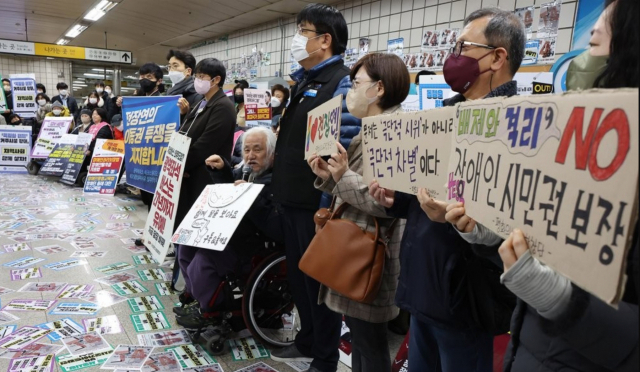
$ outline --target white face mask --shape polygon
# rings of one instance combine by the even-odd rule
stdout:
[[[169,77],[174,86],[175,85],[184,80],[186,76],[185,77],[184,72],[178,71],[170,71],[169,73]]]
[[[89,103],[94,104],[96,104],[98,100],[95,98],[90,98],[89,101]]]
[[[96,92],[101,94],[101,92],[102,94],[104,90],[102,89],[104,88],[96,88]]]
[[[11,91],[11,87],[8,85],[4,85],[3,88],[5,92],[9,92]]]
[[[43,93],[43,91],[41,90],[37,90],[38,95],[39,94]]]
[[[105,89],[105,92],[110,95],[112,92],[110,89]]]
[[[67,96],[68,91],[66,90],[61,90],[59,91],[60,95],[65,96]]]
[[[295,60],[299,62],[309,57],[310,53],[307,52],[306,47],[307,43],[310,39],[298,33],[297,32],[293,38],[291,48],[291,52]],[[324,35],[319,35],[311,39],[313,39]],[[320,50],[319,49],[311,53],[312,54]]]
[[[61,114],[61,110],[52,110],[52,111],[55,116],[59,116]]]
[[[374,87],[377,82],[375,82],[367,88],[363,86],[358,89],[353,88],[349,90],[346,98],[346,102],[347,108],[350,114],[357,118],[361,119],[367,116],[368,109],[370,105],[378,100],[377,96],[370,98],[366,96],[367,91]]]
[[[116,125],[116,129],[118,129],[120,131],[124,130],[123,129],[123,122],[119,122],[121,123],[117,126]]]
[[[42,99],[37,101],[39,105],[40,106],[44,106],[46,104],[46,100]]]
[[[271,107],[276,108],[280,106],[281,105],[281,101],[276,97],[272,97],[270,103],[271,103]]]

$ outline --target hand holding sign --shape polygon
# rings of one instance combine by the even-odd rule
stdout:
[[[317,176],[325,181],[331,177],[331,173],[328,168],[328,164],[321,157],[314,153],[308,160],[308,164],[311,168],[312,172]]]
[[[183,115],[187,114],[189,111],[190,106],[188,101],[183,97],[181,97],[178,101],[177,106],[178,106],[180,110],[180,114]]]
[[[466,215],[466,211],[462,202],[458,202],[450,204],[446,207],[446,213],[445,217],[446,221],[454,225],[459,232],[468,233],[472,232],[476,224],[475,220]]]
[[[369,186],[369,194],[381,205],[386,208],[390,208],[393,206],[395,199],[395,191],[387,189],[380,187],[379,183],[374,178]]]
[[[347,152],[342,145],[336,141],[338,153],[333,153],[327,163],[328,164],[328,168],[335,182],[339,182],[344,174],[348,169],[348,157]]]
[[[448,203],[441,201],[439,201],[431,197],[430,193],[424,188],[419,188],[417,196],[419,202],[422,209],[431,221],[443,223],[446,222],[445,216]]]
[[[504,271],[507,272],[516,262],[523,254],[529,250],[529,248],[522,231],[518,229],[514,229],[507,239],[503,242],[498,251],[502,260],[504,264]]]

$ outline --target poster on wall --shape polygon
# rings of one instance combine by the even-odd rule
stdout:
[[[368,38],[360,38],[359,40],[358,53],[359,58],[363,57],[364,55],[368,54],[370,45],[370,39]]]
[[[540,39],[539,41],[538,64],[553,64],[555,61],[556,47],[557,37],[551,37],[553,38]]]
[[[32,136],[32,126],[22,126],[0,125],[0,174],[9,173],[27,173],[26,166],[30,160],[30,152]]]
[[[521,66],[534,65],[538,63],[538,55],[540,47],[540,40],[528,40],[525,45],[525,53]]]
[[[122,106],[123,116],[126,169],[126,178],[128,184],[151,193],[155,192],[155,188],[157,184],[160,171],[170,138],[174,132],[178,130],[180,122],[180,113],[177,105],[178,99],[182,96],[162,96],[158,97],[124,97]]]
[[[115,140],[97,139],[93,153],[87,177],[84,186],[84,194],[114,195],[118,180],[120,171],[124,158],[124,141],[120,140]]]
[[[591,91],[561,95],[518,97],[464,102],[457,106],[457,115],[453,120],[453,139],[448,165],[447,200],[464,202],[467,214],[505,239],[515,227],[525,232],[531,254],[581,287],[609,304],[616,304],[620,300],[625,281],[625,262],[637,215],[636,204],[638,181],[638,89],[620,89],[604,93]],[[489,124],[481,128],[477,125],[479,115],[486,116]]]
[[[534,6],[528,6],[526,7],[518,8],[514,10],[515,15],[519,17],[522,21],[524,25],[525,33],[527,40],[531,39],[533,30],[533,18],[535,9]]]
[[[11,86],[13,101],[13,112],[20,115],[23,118],[32,118],[36,116],[36,112],[38,108],[36,101],[36,97],[37,93],[36,88],[36,81],[35,74],[11,74],[10,77]]]
[[[573,37],[571,46],[571,50],[580,50],[588,47],[593,27],[604,10],[604,2],[601,0],[580,0],[577,5],[578,7],[576,15],[576,19],[573,31]]]
[[[41,127],[40,132],[31,152],[31,158],[47,158],[55,146],[58,139],[68,132],[73,120],[73,117],[45,117]]]
[[[403,54],[404,40],[404,38],[395,38],[397,39],[392,39],[388,40],[387,44],[387,52],[395,54],[402,58]]]
[[[438,30],[426,30],[423,35],[421,47],[421,53],[415,54],[415,67],[411,60],[407,61],[409,66],[415,71],[423,70],[438,71],[442,70],[444,64],[450,53],[451,48],[455,46],[461,29],[457,28],[449,28]]]
[[[344,63],[344,65],[350,68],[352,68],[359,58],[358,52],[356,48],[349,48],[345,50]]]
[[[271,119],[272,113],[270,105],[270,92],[266,90],[256,89],[244,89],[244,96],[245,120],[248,122],[261,120],[270,121]]]
[[[523,73],[518,73],[514,76],[513,80],[517,81],[518,91],[519,96],[537,95],[544,94],[551,94],[554,92],[553,79],[553,72],[525,72]]]
[[[561,0],[555,0],[557,1],[542,4],[540,8],[540,14],[538,27],[537,34],[537,38],[542,39],[554,37],[557,37],[558,32],[558,28],[559,18],[561,7]]]
[[[421,110],[434,109],[432,108],[443,107],[443,101],[456,95],[457,93],[453,92],[450,87],[446,82],[443,75],[426,75],[420,76],[418,91],[419,101],[419,106]]]

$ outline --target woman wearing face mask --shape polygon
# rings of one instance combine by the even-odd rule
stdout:
[[[71,114],[68,108],[64,106],[58,101],[54,101],[52,104],[52,108],[51,112],[47,113],[44,117],[67,117],[71,116]]]
[[[82,109],[80,113],[80,121],[76,127],[72,132],[72,134],[87,133],[89,127],[92,123],[92,114],[91,110],[87,109]]]
[[[98,108],[104,108],[104,101],[101,94],[95,91],[91,93],[90,93],[84,104],[84,108],[89,110],[92,111]]]
[[[361,134],[357,134],[352,140],[347,151],[338,142],[336,151],[327,162],[315,154],[307,162],[317,177],[315,187],[336,197],[336,208],[344,202],[349,204],[341,218],[352,220],[364,230],[373,231],[375,225],[371,216],[378,218],[383,235],[394,224],[385,263],[381,287],[375,300],[370,304],[355,302],[326,287],[321,286],[318,302],[323,302],[332,310],[346,316],[346,322],[350,329],[352,338],[352,370],[358,372],[389,372],[391,364],[387,339],[387,322],[395,318],[399,311],[394,302],[399,272],[399,258],[400,242],[404,228],[405,220],[395,221],[387,216],[385,208],[375,202],[368,192],[368,187],[362,176],[363,164]],[[352,115],[360,119],[371,116],[401,112],[401,102],[409,95],[410,79],[406,67],[400,58],[393,54],[375,53],[366,55],[353,66],[350,74],[353,84],[346,98],[347,108]]]
[[[244,89],[248,87],[246,87],[239,83],[233,88],[234,94],[234,101],[236,105],[236,125],[242,128],[246,127],[245,115],[244,96]]]
[[[38,109],[36,113],[36,121],[37,125],[41,125],[46,115],[51,112],[52,108],[50,99],[47,95],[43,93],[39,93],[36,97],[36,101],[38,105]]]
[[[275,134],[276,133],[278,128],[280,119],[288,102],[290,94],[289,89],[280,84],[275,84],[277,85],[272,86],[271,91],[272,96],[271,100],[272,114],[272,120],[271,127]]]

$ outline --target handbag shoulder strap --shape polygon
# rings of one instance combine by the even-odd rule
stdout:
[[[344,211],[350,205],[346,202],[343,202],[333,213],[330,218],[331,220],[340,218],[342,215]],[[377,241],[380,236],[380,229],[378,220],[375,216],[371,216],[373,219],[375,226],[375,241],[376,239]],[[332,208],[335,201],[335,196],[334,199],[332,203]],[[392,224],[395,224],[395,219],[394,221]]]
[[[388,244],[391,239],[392,236],[398,221],[398,218],[394,218],[391,223],[387,229],[387,230],[384,237],[384,242]]]

